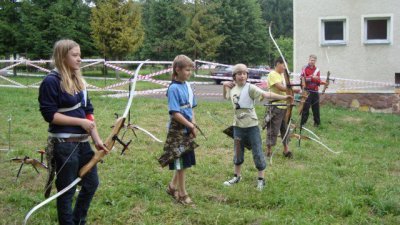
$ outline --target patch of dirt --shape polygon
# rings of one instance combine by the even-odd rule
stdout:
[[[391,175],[398,177],[400,177],[400,161],[396,161],[396,163],[395,161],[391,167],[390,167],[389,171]]]

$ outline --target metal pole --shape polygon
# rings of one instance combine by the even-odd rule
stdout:
[[[12,119],[10,114],[8,121],[9,123],[8,138],[9,146],[8,147],[8,151],[12,150],[11,149],[11,119]]]

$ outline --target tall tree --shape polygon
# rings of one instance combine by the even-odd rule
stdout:
[[[273,21],[276,32],[276,36],[279,37],[279,36],[292,37],[293,35],[293,0],[258,0],[261,6],[262,12],[262,18],[268,23]]]
[[[289,70],[291,71],[293,67],[293,38],[281,36],[280,37],[276,39],[276,41],[282,52],[288,64]],[[269,65],[273,65],[275,59],[276,59],[281,56],[280,55],[273,44],[272,41],[267,42],[271,45],[268,45],[271,47],[270,52],[269,59],[268,57],[267,61]]]
[[[290,68],[292,68],[293,58],[293,0],[258,0],[261,6],[263,19],[269,24],[269,23],[273,22],[273,33],[276,38],[278,43],[281,48],[282,52],[287,60]],[[268,44],[268,57],[267,62],[272,66],[274,61],[279,55],[273,44],[271,40],[268,39],[267,46]]]
[[[54,1],[32,0],[30,1],[23,1],[21,7],[21,35],[23,37],[19,39],[19,43],[20,51],[26,54],[27,57],[37,59],[37,58],[48,59],[51,55],[53,45],[57,40],[66,38],[75,40],[80,44],[83,56],[90,56],[98,54],[94,49],[90,34],[90,28],[88,24],[90,16],[90,9],[88,5],[81,1],[75,0],[60,0]]]
[[[20,3],[13,1],[0,1],[0,54],[5,57],[12,55],[15,57],[18,50],[18,40],[20,35],[19,30],[20,30],[19,26],[20,22]]]
[[[217,55],[217,50],[220,45],[224,39],[223,35],[218,34],[216,28],[222,21],[217,14],[211,12],[220,6],[218,3],[210,3],[206,1],[196,0],[192,3],[194,4],[189,3],[183,8],[186,15],[189,23],[185,35],[185,43],[182,50],[184,52],[196,59],[201,58],[201,59],[214,60]]]
[[[96,6],[92,11],[91,23],[92,31],[92,36],[98,49],[101,50],[106,58],[121,59],[129,53],[135,52],[142,44],[144,37],[144,33],[141,20],[141,10],[140,5],[132,1],[112,0],[104,0],[102,1],[96,1]]]
[[[150,58],[156,60],[172,60],[176,55],[181,53],[182,46],[184,45],[186,28],[186,18],[180,9],[183,3],[182,0],[167,0],[163,1],[151,0],[147,0],[144,4],[145,43],[140,53],[141,57]]]
[[[217,13],[222,16],[223,22],[218,27],[218,33],[224,35],[225,39],[218,49],[219,54],[218,59],[221,62],[232,64],[240,62],[248,64],[256,64],[265,62],[267,55],[267,48],[266,44],[267,38],[267,32],[265,24],[261,17],[261,11],[259,3],[255,0],[249,0],[245,1],[237,0],[220,0],[221,7],[217,9]]]

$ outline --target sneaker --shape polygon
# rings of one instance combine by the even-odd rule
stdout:
[[[223,184],[226,186],[231,186],[235,184],[240,182],[241,178],[241,176],[237,176],[235,175],[232,179],[224,182]]]
[[[264,189],[265,185],[265,179],[258,179],[257,184],[257,188],[260,192],[261,191]]]

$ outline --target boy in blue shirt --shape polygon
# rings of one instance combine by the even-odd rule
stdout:
[[[187,81],[191,76],[194,65],[193,61],[185,55],[179,55],[174,58],[173,67],[172,81],[167,91],[169,115],[170,115],[170,121],[167,139],[164,146],[164,154],[158,161],[163,165],[167,165],[162,163],[163,156],[169,155],[180,156],[169,162],[169,170],[175,170],[174,176],[168,186],[167,193],[176,199],[180,203],[184,205],[193,205],[193,202],[187,192],[185,184],[185,170],[196,164],[194,148],[199,146],[193,141],[196,136],[196,131],[195,118],[193,108],[197,106],[191,87]]]

